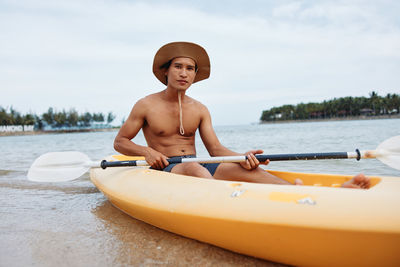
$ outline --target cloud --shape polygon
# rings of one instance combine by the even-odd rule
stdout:
[[[189,94],[205,103],[215,115],[215,124],[239,124],[257,121],[263,109],[282,104],[315,101],[349,95],[360,96],[377,89],[380,94],[398,92],[400,61],[400,32],[399,21],[393,9],[399,5],[395,1],[386,1],[379,4],[372,1],[285,1],[277,3],[273,1],[230,2],[229,8],[224,8],[224,2],[204,1],[195,5],[180,1],[165,2],[161,1],[31,1],[0,1],[0,90],[3,96],[0,100],[0,106],[13,106],[23,112],[30,110],[43,113],[50,106],[64,108],[75,107],[79,110],[100,111],[115,111],[120,118],[127,115],[134,102],[140,98],[164,88],[151,74],[152,59],[157,49],[167,42],[180,40],[197,42],[205,47],[211,57],[212,71],[210,79],[192,87]]]

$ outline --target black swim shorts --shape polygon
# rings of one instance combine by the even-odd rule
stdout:
[[[207,169],[210,173],[213,176],[216,170],[220,163],[200,163],[200,165]],[[197,156],[195,155],[183,155],[185,156],[180,156],[168,157],[171,159],[175,159],[190,158],[194,158]],[[172,163],[174,164],[170,164],[161,171],[170,172],[171,172],[172,168],[178,164],[181,164],[179,163]],[[153,169],[152,167],[151,169]]]

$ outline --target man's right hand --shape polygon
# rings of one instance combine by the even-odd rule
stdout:
[[[161,153],[151,148],[149,148],[145,156],[145,159],[148,164],[154,169],[161,170],[165,168],[165,167],[169,165],[169,163],[167,160],[168,157],[167,157]]]

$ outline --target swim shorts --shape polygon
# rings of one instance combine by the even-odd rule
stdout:
[[[220,163],[200,163],[200,165],[207,169],[210,173],[213,176],[216,170]],[[175,159],[190,158],[194,158],[197,156],[195,155],[183,155],[185,156],[180,156],[168,157],[171,159]],[[170,164],[161,171],[170,172],[171,172],[172,168],[178,164],[181,164],[179,163],[172,163],[174,164]],[[151,169],[153,169],[152,166]]]

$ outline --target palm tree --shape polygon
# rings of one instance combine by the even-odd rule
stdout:
[[[56,124],[57,127],[60,127],[65,125],[67,121],[67,115],[64,109],[62,112],[58,112],[54,114],[54,120]]]
[[[115,115],[111,112],[109,112],[107,116],[107,124],[109,124],[115,119]]]
[[[53,125],[54,123],[54,112],[52,107],[50,107],[47,112],[42,114],[42,117],[45,122],[49,125]]]
[[[79,116],[78,112],[74,109],[70,109],[70,110],[67,115],[67,123],[71,126],[77,126],[79,120]]]
[[[365,109],[369,109],[373,111],[373,114],[379,115],[380,114],[385,114],[392,112],[400,113],[400,95],[394,94],[389,94],[385,97],[380,97],[377,92],[372,91],[369,98],[365,97],[347,97],[337,98],[319,103],[315,103],[311,102],[306,104],[302,103],[295,105],[284,105],[280,107],[274,107],[268,110],[262,111],[261,121],[296,119],[310,119],[323,117],[326,118],[348,116],[357,116],[361,115],[361,110]]]

